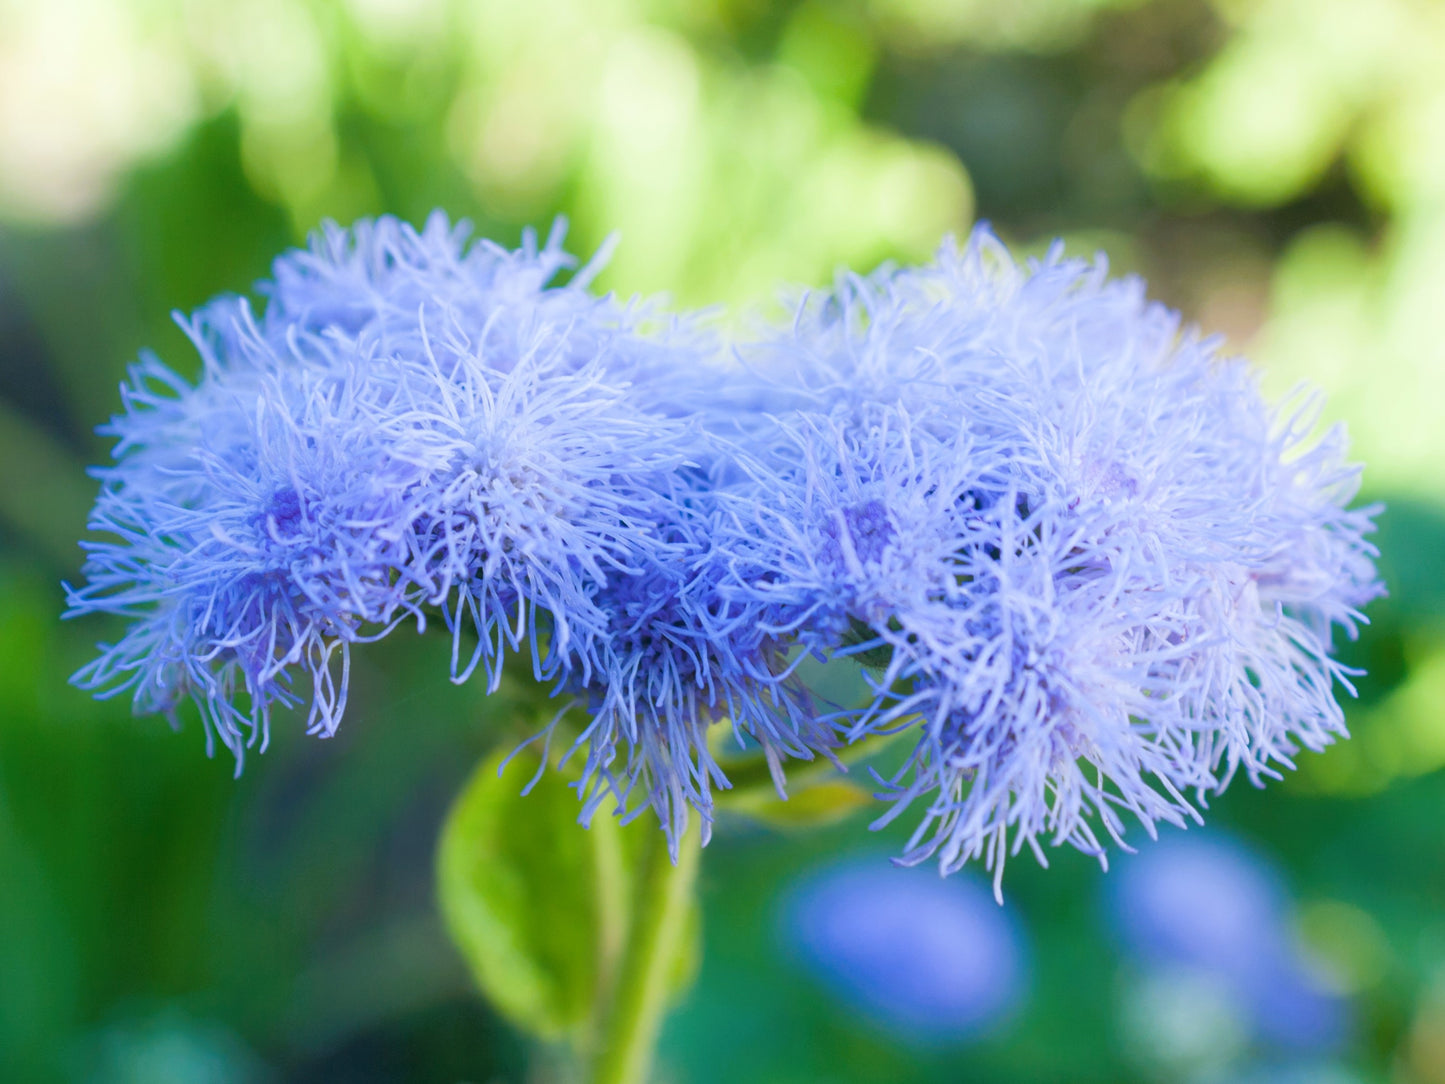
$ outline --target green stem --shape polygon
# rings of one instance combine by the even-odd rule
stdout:
[[[633,916],[610,1005],[602,1007],[603,1024],[595,1050],[591,1076],[591,1084],[645,1084],[651,1066],[655,1045],[685,945],[700,853],[699,828],[693,822],[680,840],[676,864],[671,861],[662,833],[653,830],[638,868]]]

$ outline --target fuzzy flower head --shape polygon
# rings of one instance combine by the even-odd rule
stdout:
[[[609,798],[627,817],[649,807],[657,813],[674,848],[693,809],[701,816],[703,840],[710,836],[715,789],[731,786],[713,749],[714,725],[725,724],[739,748],[760,750],[781,794],[784,761],[832,757],[842,738],[807,686],[795,677],[796,660],[788,660],[797,630],[778,626],[774,600],[732,591],[725,503],[719,498],[729,487],[718,476],[730,463],[704,440],[698,459],[711,467],[676,473],[670,497],[675,514],[665,533],[672,559],[638,575],[613,578],[596,598],[608,622],[592,667],[574,668],[564,682],[589,717],[576,743],[588,747],[582,782],[585,818]]]
[[[203,364],[193,384],[150,357],[133,368],[93,518],[85,585],[70,591],[71,612],[120,614],[130,627],[76,678],[101,694],[129,692],[138,710],[172,712],[188,696],[235,755],[265,735],[273,706],[309,708],[308,729],[330,735],[344,712],[352,647],[408,623],[441,622],[450,634],[453,680],[481,671],[494,689],[505,663],[528,654],[532,675],[585,714],[578,739],[584,819],[610,797],[627,816],[652,808],[675,843],[694,809],[710,824],[714,789],[729,785],[708,738],[715,723],[764,755],[781,791],[783,760],[833,756],[840,743],[907,728],[917,736],[909,764],[882,785],[898,812],[918,802],[925,812],[904,860],[938,857],[945,872],[982,856],[1000,877],[1006,856],[1049,840],[1097,853],[1133,819],[1182,823],[1240,770],[1257,782],[1345,731],[1334,688],[1348,677],[1330,653],[1335,628],[1351,633],[1375,593],[1370,511],[1348,510],[1358,480],[1336,431],[1316,441],[1309,408],[1269,408],[1244,363],[1222,358],[1131,281],[1061,256],[1020,267],[985,230],[925,268],[843,278],[831,294],[802,303],[791,326],[740,348],[740,370],[687,321],[588,292],[597,261],[552,284],[573,263],[555,234],[508,252],[435,215],[420,231],[387,218],[327,229],[276,262],[259,314],[244,299],[220,298],[183,322]],[[795,676],[809,656],[862,660],[874,693],[863,709],[823,704]]]
[[[130,692],[138,710],[171,712],[185,696],[197,701],[212,733],[235,752],[264,734],[272,705],[310,704],[310,730],[330,734],[343,714],[351,645],[386,634],[401,621],[439,615],[453,633],[452,676],[459,681],[481,665],[494,685],[503,657],[529,643],[539,678],[594,658],[610,618],[597,598],[606,582],[668,561],[666,478],[688,459],[684,424],[647,408],[630,392],[636,370],[654,366],[660,350],[682,363],[697,349],[692,339],[641,334],[637,312],[586,292],[587,272],[558,287],[547,283],[570,263],[557,234],[541,249],[530,235],[515,254],[484,243],[466,246],[466,231],[436,215],[419,232],[388,218],[318,235],[309,250],[278,259],[260,318],[244,300],[220,299],[183,323],[202,358],[201,376],[191,385],[152,357],[140,362],[123,392],[125,408],[106,431],[117,438],[114,464],[97,471],[103,486],[90,526],[111,538],[88,544],[87,584],[70,592],[71,613],[108,612],[132,619],[126,634],[76,677],[101,693]]]
[[[938,857],[945,872],[981,855],[1000,877],[1006,856],[1028,846],[1042,860],[1041,838],[1101,854],[1104,838],[1121,842],[1127,816],[1153,825],[1198,817],[1194,806],[1241,771],[1256,782],[1345,733],[1334,686],[1348,687],[1346,670],[1330,656],[1333,628],[1354,634],[1362,605],[1380,592],[1366,539],[1373,510],[1349,511],[1359,472],[1344,462],[1341,431],[1314,440],[1311,408],[1266,405],[1248,366],[1180,327],[1176,315],[1146,300],[1138,280],[1108,281],[1104,268],[1050,255],[1022,267],[983,229],[960,251],[946,246],[932,266],[844,280],[830,296],[805,301],[792,326],[748,351],[751,370],[770,375],[784,404],[750,461],[755,515],[737,534],[742,584],[807,615],[835,651],[858,651],[879,660],[874,704],[852,718],[850,736],[914,727],[918,743],[906,770],[884,784],[901,809],[922,800],[926,811],[905,860]]]

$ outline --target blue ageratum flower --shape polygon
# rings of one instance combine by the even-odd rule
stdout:
[[[279,258],[259,317],[244,299],[220,298],[183,323],[202,359],[201,376],[191,385],[151,356],[134,366],[121,413],[104,432],[117,438],[113,464],[97,471],[102,486],[90,527],[111,537],[87,544],[86,584],[70,591],[71,615],[105,611],[131,619],[125,635],[76,676],[99,694],[130,693],[137,710],[172,712],[188,696],[199,705],[208,729],[236,754],[265,735],[273,706],[309,704],[308,729],[330,735],[344,712],[351,645],[385,635],[400,622],[439,615],[453,633],[452,676],[461,681],[480,665],[495,687],[504,657],[528,645],[538,678],[598,671],[615,619],[602,593],[611,582],[674,564],[672,477],[689,459],[688,425],[633,392],[638,378],[669,359],[682,368],[701,347],[689,331],[588,292],[589,267],[560,287],[547,284],[574,261],[561,250],[559,231],[541,248],[530,235],[517,253],[466,241],[466,229],[435,215],[421,232],[388,218],[314,236],[310,249]]]
[[[672,558],[637,575],[612,578],[596,599],[609,621],[592,666],[575,667],[564,682],[590,717],[576,744],[588,747],[582,780],[585,819],[608,797],[627,817],[648,807],[656,811],[674,849],[693,809],[701,816],[704,843],[711,832],[715,789],[731,786],[708,738],[713,725],[727,724],[738,747],[761,751],[780,794],[784,789],[783,761],[831,757],[843,739],[810,690],[797,677],[796,630],[776,627],[773,600],[733,590],[727,507],[720,497],[729,490],[730,460],[700,437],[698,466],[675,473],[668,498],[675,513],[663,530]]]
[[[243,298],[219,298],[183,323],[202,360],[194,384],[147,356],[132,370],[93,518],[85,585],[70,591],[71,613],[111,612],[131,623],[76,679],[104,696],[128,691],[138,710],[172,713],[187,696],[235,756],[266,736],[273,707],[307,707],[309,730],[330,735],[344,713],[352,646],[437,619],[450,631],[453,680],[482,671],[490,689],[516,655],[581,712],[583,818],[612,796],[627,816],[652,807],[675,843],[693,809],[710,825],[714,790],[729,783],[708,741],[715,723],[764,754],[781,791],[784,760],[812,758],[877,732],[914,728],[918,743],[905,770],[885,783],[899,810],[920,799],[927,809],[905,859],[937,855],[946,871],[980,855],[1001,875],[1005,857],[1046,837],[1102,854],[1101,838],[1122,839],[1126,817],[1180,823],[1240,770],[1256,782],[1344,731],[1333,688],[1348,675],[1330,655],[1334,628],[1353,634],[1361,606],[1379,590],[1366,541],[1372,510],[1348,511],[1357,480],[1337,432],[1312,441],[1313,414],[1268,408],[1244,363],[1223,359],[1129,281],[1060,256],[1020,269],[985,231],[923,269],[844,278],[832,293],[802,303],[790,328],[741,349],[739,367],[691,321],[589,292],[598,259],[553,284],[574,262],[554,235],[507,252],[436,215],[420,231],[388,218],[327,229],[276,262],[259,314]],[[857,656],[870,668],[873,696],[859,711],[823,705],[796,676],[807,657]]]
[[[929,267],[841,279],[835,291],[803,301],[792,324],[742,351],[747,368],[779,404],[739,457],[752,481],[731,541],[737,591],[768,598],[793,615],[810,650],[858,654],[874,666],[874,702],[848,720],[850,738],[911,727],[918,738],[907,767],[884,784],[900,811],[920,799],[927,808],[903,860],[937,857],[945,873],[981,856],[1000,878],[1006,857],[1027,846],[1043,861],[1042,838],[1103,856],[1103,840],[1122,841],[1126,821],[1182,823],[1239,771],[1257,783],[1346,732],[1333,691],[1349,674],[1331,655],[1332,629],[1354,636],[1362,605],[1380,592],[1366,538],[1375,509],[1349,510],[1359,471],[1345,462],[1341,430],[1314,439],[1314,405],[1268,406],[1249,367],[1180,325],[1177,315],[1147,300],[1138,279],[1108,280],[1105,266],[1064,259],[1060,248],[1022,267],[983,229],[961,251],[947,245]]]

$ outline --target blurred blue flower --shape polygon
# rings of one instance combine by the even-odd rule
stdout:
[[[918,871],[899,870],[882,861],[850,860],[810,874],[792,888],[785,902],[783,939],[802,964],[847,1005],[903,1039],[924,1044],[962,1042],[1000,1026],[1021,1004],[1027,992],[1028,971],[1023,933],[1009,912],[997,906],[985,889],[966,877],[945,881]]]
[[[1105,267],[1064,259],[1060,248],[1022,267],[982,228],[961,251],[946,245],[931,266],[842,279],[831,293],[803,300],[791,325],[742,351],[753,379],[780,403],[737,442],[752,491],[732,497],[737,591],[774,600],[804,644],[818,652],[854,651],[876,667],[874,704],[848,721],[850,739],[913,726],[918,736],[912,760],[884,786],[901,810],[920,798],[928,807],[904,857],[913,862],[936,856],[945,872],[981,856],[1000,879],[1006,857],[1027,846],[1043,862],[1042,837],[1103,856],[1104,840],[1122,841],[1126,818],[1180,824],[1199,817],[1187,791],[1207,797],[1241,772],[1257,783],[1346,733],[1334,685],[1349,689],[1348,670],[1331,657],[1333,629],[1354,636],[1363,605],[1381,592],[1366,539],[1375,509],[1347,510],[1359,482],[1338,429],[1316,440],[1312,404],[1268,407],[1247,364],[1218,356],[1218,343],[1181,329],[1177,314],[1146,300],[1138,279],[1108,280]]]
[[[1365,1084],[1364,1078],[1347,1066],[1329,1061],[1300,1060],[1279,1062],[1269,1061],[1230,1070],[1206,1072],[1191,1080],[1190,1084]]]
[[[1257,855],[1216,831],[1205,836],[1173,834],[1140,854],[1125,859],[1108,886],[1120,936],[1134,953],[1150,961],[1212,968],[1242,975],[1275,953],[1288,901],[1277,871]]]
[[[1144,970],[1175,986],[1209,984],[1228,1002],[1249,1037],[1277,1048],[1311,1052],[1338,1050],[1351,1037],[1352,1017],[1349,1001],[1326,987],[1292,938],[1289,926],[1291,906],[1278,872],[1261,857],[1216,834],[1204,839],[1176,834],[1124,861],[1108,888],[1113,925],[1126,950]]]

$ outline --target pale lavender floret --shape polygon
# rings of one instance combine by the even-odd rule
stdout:
[[[651,302],[595,295],[588,288],[609,257],[615,238],[609,239],[585,265],[562,248],[567,222],[560,218],[543,244],[532,230],[524,230],[521,247],[512,252],[485,238],[470,240],[470,224],[453,224],[437,210],[420,230],[388,216],[342,228],[330,222],[312,236],[307,249],[287,251],[273,263],[272,280],[259,286],[268,299],[263,328],[273,341],[295,336],[350,337],[377,354],[410,357],[428,355],[444,370],[462,359],[481,362],[489,371],[509,372],[525,358],[541,352],[557,371],[605,368],[612,382],[625,385],[636,403],[654,405],[669,392],[668,385],[689,381],[699,357],[716,347],[692,322],[664,312]],[[571,272],[565,283],[554,281],[565,272]]]
[[[1265,405],[1249,367],[1184,331],[1169,310],[1146,301],[1138,280],[1107,281],[1103,266],[1064,260],[1060,251],[1021,269],[985,230],[960,252],[946,246],[930,267],[843,280],[832,294],[803,302],[793,326],[745,352],[751,371],[766,374],[784,405],[750,463],[757,514],[735,541],[749,555],[744,584],[840,628],[886,659],[875,704],[853,722],[852,736],[916,725],[916,754],[887,788],[902,807],[923,798],[929,807],[904,859],[938,857],[945,872],[981,855],[1000,877],[1005,857],[1028,845],[1042,861],[1041,835],[1103,856],[1099,832],[1121,844],[1125,813],[1153,826],[1198,817],[1195,806],[1242,769],[1255,782],[1346,732],[1333,688],[1348,672],[1330,656],[1332,627],[1354,634],[1361,606],[1380,591],[1365,538],[1374,509],[1347,511],[1359,473],[1344,462],[1340,431],[1312,442],[1313,413]]]
[[[628,816],[653,807],[675,845],[692,807],[710,824],[713,787],[727,784],[707,743],[708,728],[726,718],[741,741],[760,745],[773,765],[838,744],[782,661],[783,644],[760,629],[759,608],[719,592],[729,556],[717,547],[715,484],[731,471],[725,456],[703,442],[693,416],[714,370],[701,364],[708,342],[689,324],[588,293],[589,266],[561,287],[547,284],[574,261],[560,249],[560,230],[541,248],[530,234],[515,254],[483,241],[467,247],[465,230],[435,215],[420,232],[388,218],[322,232],[307,250],[279,258],[260,317],[241,299],[219,298],[184,323],[204,362],[194,387],[151,358],[136,367],[123,414],[107,430],[119,439],[92,525],[118,540],[89,544],[88,584],[71,594],[72,612],[114,612],[133,619],[129,632],[76,677],[101,693],[129,691],[138,710],[172,712],[187,695],[199,703],[209,731],[237,753],[266,732],[272,707],[310,703],[310,730],[332,734],[344,710],[352,644],[439,614],[452,635],[452,678],[465,681],[479,666],[495,688],[505,657],[527,648],[535,677],[553,682],[585,710],[584,818],[612,795]]]
[[[256,320],[243,300],[221,299],[184,323],[203,358],[203,373],[193,387],[152,358],[137,365],[110,433],[118,438],[114,465],[97,472],[103,485],[91,526],[117,540],[88,543],[87,585],[71,592],[71,613],[112,612],[134,619],[129,632],[76,677],[99,692],[131,691],[137,709],[172,711],[187,695],[199,702],[210,731],[236,752],[265,733],[271,705],[311,701],[310,729],[330,734],[344,710],[350,646],[436,608],[453,631],[453,677],[461,681],[480,664],[494,686],[504,656],[529,644],[539,678],[592,657],[609,620],[595,598],[606,582],[667,560],[665,479],[687,460],[686,424],[645,408],[630,391],[630,365],[655,366],[660,341],[639,333],[632,312],[587,293],[582,282],[547,288],[551,275],[571,261],[553,241],[540,251],[530,239],[517,254],[482,245],[461,256],[463,232],[434,217],[422,235],[389,219],[329,233],[312,254],[281,259],[266,314]],[[310,677],[310,696],[291,691],[298,670]],[[679,362],[696,345],[678,340]]]
[[[288,251],[274,261],[271,280],[258,288],[269,300],[264,325],[274,337],[296,330],[314,334],[359,337],[364,332],[377,339],[382,353],[416,350],[424,325],[439,340],[455,331],[470,352],[483,353],[490,368],[504,370],[515,364],[517,354],[505,335],[491,341],[488,333],[498,324],[511,327],[539,316],[553,323],[600,321],[595,330],[583,326],[581,335],[566,342],[578,362],[590,361],[615,318],[615,302],[589,294],[586,288],[606,257],[605,250],[561,288],[551,283],[560,272],[577,266],[576,260],[561,248],[566,224],[560,220],[544,246],[529,229],[515,253],[483,238],[470,242],[471,226],[464,222],[453,224],[439,211],[432,214],[421,230],[388,216],[343,227],[329,222],[311,236],[308,249]]]
[[[417,488],[427,467],[396,454],[380,429],[359,423],[364,382],[356,369],[325,371],[279,364],[260,340],[238,333],[252,355],[234,370],[212,352],[193,324],[207,366],[197,389],[191,389],[152,358],[137,365],[125,395],[127,411],[106,430],[118,438],[116,465],[96,471],[103,483],[90,526],[120,540],[86,543],[88,585],[71,593],[72,612],[115,612],[136,620],[124,638],[76,676],[96,690],[132,689],[137,710],[170,712],[189,694],[206,717],[207,731],[239,754],[245,730],[264,736],[272,704],[307,701],[291,691],[292,671],[303,668],[311,677],[309,729],[330,732],[344,707],[350,643],[389,625],[406,596],[393,574],[407,559],[403,527],[417,514]]]

